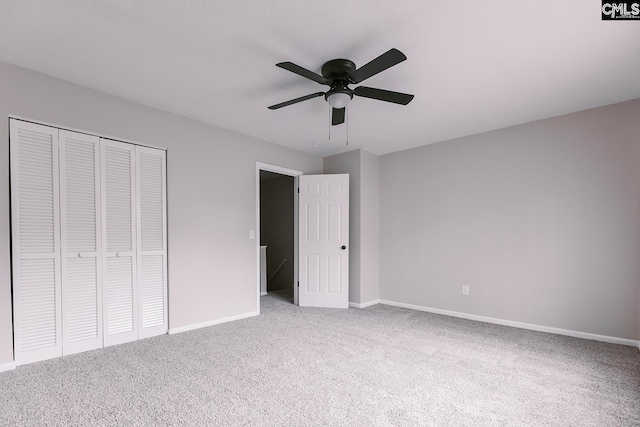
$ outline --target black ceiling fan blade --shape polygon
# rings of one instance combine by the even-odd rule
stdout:
[[[337,125],[341,124],[345,122],[345,116],[346,108],[343,108],[339,109],[333,108],[332,111],[332,125]]]
[[[414,95],[407,94],[368,87],[361,86],[354,89],[354,95],[389,102],[403,105],[407,105],[414,97]]]
[[[351,81],[354,83],[359,83],[403,61],[408,58],[403,53],[396,49],[393,48],[361,67],[354,71],[350,75]]]
[[[275,65],[284,69],[321,84],[326,84],[329,82],[325,78],[317,74],[306,69],[291,62],[283,62]]]
[[[323,96],[325,92],[318,92],[316,93],[297,98],[281,103],[270,106],[268,108],[272,110],[278,109],[287,106],[300,102],[318,97]]]

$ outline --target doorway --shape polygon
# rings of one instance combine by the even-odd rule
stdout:
[[[298,244],[298,205],[297,200],[298,178],[302,172],[267,164],[257,163],[256,168],[256,245],[258,273],[257,282],[257,308],[260,313],[260,297],[270,292],[288,299],[294,304],[298,304],[298,264],[297,260]],[[266,264],[266,269],[261,268]]]

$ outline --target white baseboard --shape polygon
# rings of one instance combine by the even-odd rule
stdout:
[[[349,307],[358,308],[365,308],[370,306],[375,305],[380,303],[380,300],[378,299],[370,301],[363,303],[361,303],[349,302]]]
[[[261,292],[260,296],[261,294],[261,296],[265,296],[269,293],[267,292]]]
[[[0,364],[0,372],[3,372],[15,369],[16,367],[16,363],[14,362],[10,362],[8,363]]]
[[[168,332],[170,334],[175,334],[189,331],[202,328],[221,324],[237,320],[253,317],[260,314],[256,311],[251,312],[229,317],[190,325],[174,328],[170,328]]]
[[[538,325],[495,318],[471,314],[427,307],[397,302],[385,300],[379,300],[380,304],[410,309],[437,314],[500,325],[542,332],[574,337],[617,344],[629,346],[637,346],[640,350],[640,341],[576,331]]]

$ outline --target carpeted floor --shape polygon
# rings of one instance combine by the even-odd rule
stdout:
[[[360,309],[343,310],[298,308],[280,294],[262,297],[262,316],[170,336],[164,336],[19,367],[0,374],[0,426],[59,426],[155,426],[174,425],[209,426],[640,426],[640,353],[638,349],[475,322],[381,305]]]

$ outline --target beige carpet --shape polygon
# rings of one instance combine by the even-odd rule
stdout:
[[[298,308],[281,295],[262,297],[262,316],[185,333],[159,337],[29,365],[0,374],[0,426],[59,426],[153,426],[176,425],[203,426],[599,426],[640,426],[640,352],[633,348],[504,327],[386,306],[344,310]]]

